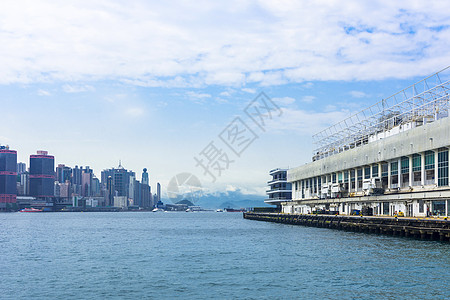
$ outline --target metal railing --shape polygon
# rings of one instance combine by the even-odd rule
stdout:
[[[316,146],[313,155],[313,161],[348,150],[368,143],[370,137],[380,133],[386,132],[395,127],[412,122],[417,126],[448,116],[450,81],[440,79],[450,77],[450,66],[444,69],[381,101],[321,131],[313,136],[313,142]]]

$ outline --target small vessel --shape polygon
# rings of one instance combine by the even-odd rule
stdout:
[[[43,212],[43,210],[32,208],[25,208],[23,209],[22,209],[18,212]]]
[[[238,209],[229,208],[225,208],[225,211],[228,212],[246,212],[246,209],[242,208]]]
[[[216,212],[225,212],[221,209],[217,209]]]
[[[154,212],[164,212],[164,210],[159,208],[155,208],[151,211]]]

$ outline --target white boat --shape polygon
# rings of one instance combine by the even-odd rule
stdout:
[[[217,209],[216,212],[225,212],[221,209]]]
[[[154,212],[164,212],[164,210],[159,208],[155,208],[151,211]]]

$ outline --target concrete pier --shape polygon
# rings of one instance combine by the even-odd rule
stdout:
[[[379,234],[383,234],[421,239],[426,240],[434,240],[450,242],[450,221],[445,219],[424,218],[386,217],[353,216],[333,215],[307,215],[293,214],[247,212],[242,215],[245,219],[296,225],[336,229],[359,232]]]

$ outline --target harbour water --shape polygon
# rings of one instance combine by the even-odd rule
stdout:
[[[245,220],[240,213],[168,213],[131,212],[127,213],[10,213],[0,214],[0,299],[265,299],[387,299],[444,299],[450,296],[450,244],[393,237]]]

